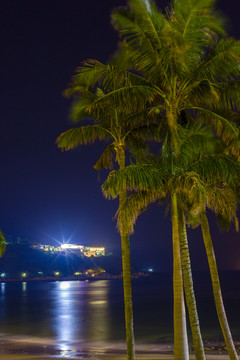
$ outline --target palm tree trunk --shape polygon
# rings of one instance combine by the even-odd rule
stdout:
[[[122,262],[123,284],[124,297],[125,319],[126,336],[127,348],[127,360],[135,360],[135,343],[134,338],[133,317],[132,294],[131,273],[130,250],[130,243],[126,223],[125,224],[124,208],[127,198],[127,193],[126,189],[122,189],[122,190],[119,194],[119,206],[120,228],[121,244]],[[120,170],[125,169],[125,151],[121,146],[118,150],[118,161]]]
[[[218,317],[222,331],[226,344],[230,360],[238,360],[238,356],[235,347],[232,337],[227,318],[222,297],[220,282],[218,272],[214,250],[210,232],[207,216],[204,210],[201,215],[201,225],[202,233],[207,255],[210,272],[211,276],[213,292],[214,296],[215,304]]]
[[[198,315],[193,285],[190,256],[189,251],[185,221],[183,212],[179,208],[179,226],[180,246],[182,266],[184,284],[184,288],[189,317],[191,328],[193,341],[193,345],[195,354],[197,360],[206,360],[203,343],[200,328]]]
[[[185,308],[183,286],[182,271],[181,262],[180,245],[179,238],[178,217],[177,196],[175,193],[172,197],[172,209],[171,213],[172,229],[173,256],[173,282],[174,304],[174,356],[175,360],[187,360],[189,359],[187,334]]]

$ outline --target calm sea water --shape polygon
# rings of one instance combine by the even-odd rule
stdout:
[[[2,340],[6,339],[18,342],[54,346],[61,350],[69,350],[75,348],[113,346],[117,347],[124,343],[124,315],[122,285],[121,281],[115,280],[99,280],[97,281],[77,281],[4,283],[0,283],[0,334]],[[133,281],[134,312],[136,343],[154,346],[159,343],[172,342],[173,333],[172,326],[172,292],[170,278],[162,276],[155,279],[140,279]],[[197,289],[198,306],[204,340],[221,339],[221,334],[209,287],[203,280]],[[231,282],[231,287],[229,280],[225,279],[224,291],[225,303],[230,323],[234,336],[239,338],[240,332],[240,283]]]

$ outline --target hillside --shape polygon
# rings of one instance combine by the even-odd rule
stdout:
[[[74,252],[51,253],[36,249],[31,248],[28,244],[9,244],[4,255],[0,260],[0,276],[12,279],[25,277],[28,278],[38,277],[67,276],[74,276],[75,273],[84,273],[91,268],[95,271],[103,269],[108,273],[112,275],[117,275],[121,274],[121,257],[119,256],[110,255],[98,257],[82,257],[80,253]]]

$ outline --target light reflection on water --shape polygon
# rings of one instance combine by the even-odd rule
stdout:
[[[108,342],[114,333],[115,324],[118,323],[118,328],[122,329],[120,336],[124,333],[124,324],[122,314],[121,298],[117,289],[117,311],[112,311],[113,297],[109,292],[110,286],[109,281],[90,281],[38,282],[1,283],[0,290],[0,336],[8,336],[8,339],[17,337],[19,341],[34,342],[41,344],[45,342],[46,345],[59,344],[62,350],[66,350],[70,348],[72,344],[77,344],[78,348],[81,344],[87,344],[93,342]],[[115,335],[119,332],[116,330]]]
[[[0,290],[0,330],[1,340],[5,338],[41,346],[54,346],[66,354],[71,349],[83,349],[87,347],[96,347],[100,348],[99,343],[103,347],[107,344],[125,343],[123,298],[121,281],[113,280],[99,280],[97,281],[84,281],[5,283],[1,283]],[[171,288],[165,280],[160,283],[156,281],[141,280],[133,282],[134,308],[134,316],[136,343],[149,343],[172,337],[172,295]],[[215,315],[213,302],[204,295],[198,303],[203,333],[213,332],[214,336],[219,334],[219,326]],[[230,292],[225,302],[233,332],[239,336],[240,330],[239,326],[240,321],[239,293],[232,296]],[[197,295],[201,294],[200,289]]]
[[[27,282],[22,282],[22,291],[25,292],[26,292],[27,288]]]
[[[107,299],[108,287],[106,283],[92,282],[88,283],[79,281],[75,282],[66,282],[59,282],[55,283],[52,292],[52,297],[53,301],[50,313],[52,325],[56,340],[62,350],[69,350],[73,341],[77,337],[80,342],[85,342],[106,341],[109,333],[109,327],[108,298]]]
[[[81,307],[77,306],[80,299],[76,300],[74,296],[72,296],[74,289],[76,285],[81,288],[83,283],[67,282],[58,282],[54,288],[54,305],[52,308],[52,321],[53,327],[57,341],[61,346],[61,350],[68,350],[68,345],[75,337],[77,333],[82,332],[79,328],[80,323],[78,317],[81,316]],[[81,297],[81,290],[80,295]]]
[[[6,283],[1,283],[1,294],[2,296],[5,292]]]
[[[89,338],[91,342],[97,341],[101,342],[109,338],[109,330],[110,326],[109,323],[110,316],[109,311],[109,307],[107,294],[108,292],[108,287],[103,282],[100,287],[96,288],[96,282],[90,283],[90,289],[91,289],[89,298],[88,303],[88,313],[90,314],[89,325],[90,323],[89,332]]]

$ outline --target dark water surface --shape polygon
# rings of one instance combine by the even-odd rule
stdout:
[[[0,332],[1,338],[21,342],[44,345],[55,346],[62,351],[87,346],[102,347],[106,345],[114,347],[124,343],[124,317],[122,284],[120,280],[100,280],[96,281],[77,281],[0,283]],[[172,342],[173,338],[172,319],[172,295],[171,282],[169,277],[160,276],[154,279],[139,279],[133,281],[133,285],[135,332],[137,344],[147,344],[151,346],[159,343]],[[201,325],[204,340],[222,339],[209,285],[202,279],[197,289],[198,305]],[[223,281],[224,298],[231,328],[235,338],[239,338],[240,332],[240,283],[227,276]]]

